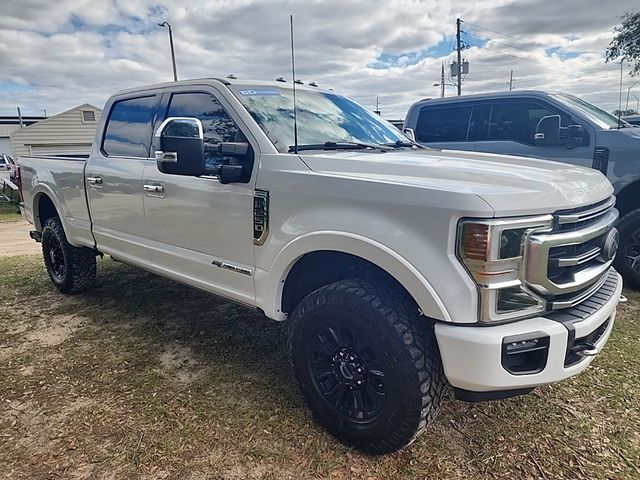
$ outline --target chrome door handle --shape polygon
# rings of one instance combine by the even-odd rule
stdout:
[[[163,193],[164,191],[164,186],[160,185],[153,185],[145,184],[143,187],[144,191],[149,192],[159,193]]]
[[[88,184],[93,185],[102,185],[103,182],[102,177],[86,177],[86,180]]]

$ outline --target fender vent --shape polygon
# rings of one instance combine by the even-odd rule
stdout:
[[[260,246],[265,242],[269,232],[269,192],[262,190],[254,190],[253,227],[254,244]]]

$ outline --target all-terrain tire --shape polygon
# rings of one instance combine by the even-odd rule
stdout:
[[[616,270],[624,277],[625,285],[640,290],[640,209],[636,209],[624,215],[619,221],[617,227],[620,233],[620,245],[614,263]]]
[[[42,233],[42,248],[45,265],[52,283],[63,293],[78,293],[95,285],[96,277],[96,259],[94,251],[85,247],[75,247],[68,243],[59,217],[50,217],[45,221]]]
[[[295,309],[291,317],[288,340],[293,369],[305,400],[318,422],[340,440],[368,453],[381,454],[395,451],[411,443],[437,415],[442,401],[449,393],[432,324],[425,317],[420,317],[417,306],[406,293],[383,282],[349,278],[318,289],[306,296]],[[337,393],[329,395],[335,382]]]

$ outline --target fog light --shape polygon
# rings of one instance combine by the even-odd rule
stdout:
[[[541,372],[546,366],[548,355],[550,337],[540,332],[534,332],[530,334],[507,337],[504,338],[502,344],[502,366],[510,373],[516,375],[533,374]]]

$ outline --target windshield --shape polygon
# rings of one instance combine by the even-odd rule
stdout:
[[[355,142],[362,144],[380,145],[410,142],[397,128],[355,102],[340,95],[328,92],[301,89],[296,91],[296,105],[298,136],[298,145],[322,145],[328,143]],[[231,89],[279,151],[287,152],[294,143],[293,122],[293,93],[291,87],[263,86],[230,86]]]
[[[597,124],[602,128],[610,129],[629,126],[624,120],[620,120],[615,116],[583,100],[571,95],[560,93],[552,94],[552,96],[563,103],[580,111],[584,115]]]

